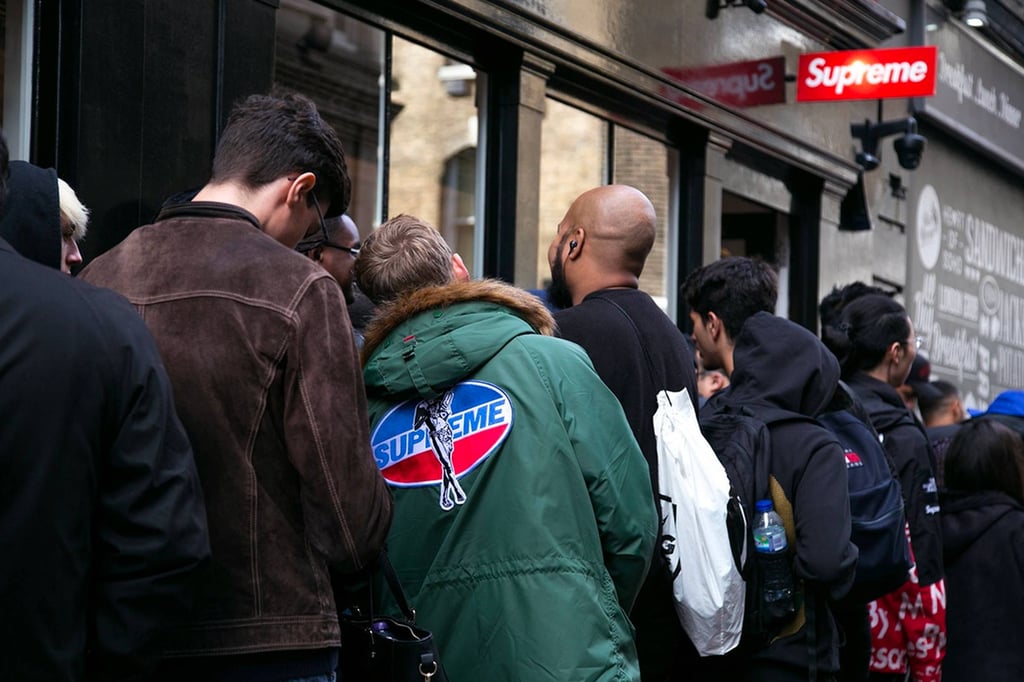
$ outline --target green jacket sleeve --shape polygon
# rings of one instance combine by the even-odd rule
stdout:
[[[561,365],[560,380],[562,416],[589,492],[601,540],[605,564],[614,583],[620,605],[625,612],[629,613],[647,573],[656,540],[658,522],[647,463],[630,429],[619,402],[599,378],[582,349],[570,344],[570,350]]]

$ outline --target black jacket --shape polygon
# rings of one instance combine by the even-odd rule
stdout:
[[[883,439],[883,444],[896,468],[903,492],[919,584],[923,586],[934,584],[943,578],[941,552],[942,541],[939,519],[939,501],[935,476],[935,460],[928,437],[923,428],[906,408],[899,395],[891,386],[864,373],[858,373],[849,378],[848,383],[857,394],[871,418],[872,423]]]
[[[802,581],[813,612],[798,614],[795,633],[781,638],[755,654],[755,661],[807,670],[808,666],[808,621],[814,619],[818,669],[824,673],[838,670],[839,637],[827,601],[845,596],[853,582],[858,551],[850,541],[850,514],[844,453],[834,436],[823,427],[808,421],[789,421],[770,425],[772,456],[770,472],[791,504],[795,525],[795,576]],[[713,397],[702,410],[702,417],[728,404],[751,407],[755,412],[759,405],[814,417],[830,402],[838,384],[840,371],[835,357],[813,334],[791,321],[763,312],[746,320],[736,340],[733,352],[734,367],[729,388]]]
[[[158,660],[161,629],[180,618],[189,607],[193,572],[209,555],[206,519],[198,479],[189,444],[174,411],[170,385],[153,342],[139,316],[122,297],[26,260],[0,239],[0,443],[0,654],[0,680],[51,681],[142,679]]]
[[[991,492],[968,494],[951,491],[943,497],[942,519],[943,545],[947,591],[947,648],[943,668],[943,682],[1015,682],[1024,678],[1024,584],[1020,578],[1024,573],[1024,505],[1002,493]]]
[[[650,468],[652,487],[656,494],[658,481],[657,444],[652,419],[657,409],[656,395],[661,390],[679,391],[686,387],[696,410],[697,393],[693,351],[686,337],[646,293],[632,289],[607,289],[591,293],[580,304],[555,313],[559,335],[580,345],[585,349],[602,381],[609,387],[622,406],[632,431]],[[657,546],[650,571],[630,614],[637,632],[637,646],[642,678],[654,682],[666,679],[672,669],[688,667],[697,654],[687,639],[674,609],[671,578]]]
[[[935,459],[935,465],[936,483],[939,490],[941,490],[945,487],[944,480],[944,461],[946,452],[961,427],[961,423],[951,424],[933,427],[926,427],[925,430],[933,451]]]

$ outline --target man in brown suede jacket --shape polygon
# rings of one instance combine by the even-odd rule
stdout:
[[[154,224],[138,228],[119,246],[94,261],[83,273],[85,280],[120,291],[137,307],[153,333],[172,381],[178,410],[193,446],[208,509],[213,563],[201,582],[191,623],[172,634],[163,679],[331,680],[338,658],[339,632],[330,574],[359,569],[376,556],[389,530],[391,499],[369,449],[367,412],[359,364],[342,292],[326,270],[291,249],[307,234],[323,228],[322,202],[328,216],[342,214],[350,199],[350,183],[340,142],[309,100],[299,95],[252,96],[234,108],[217,148],[211,181],[190,202],[165,206]]]

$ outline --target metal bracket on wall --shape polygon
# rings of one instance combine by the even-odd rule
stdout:
[[[767,7],[767,0],[707,0],[706,9],[706,15],[708,19],[716,19],[721,9],[737,6],[746,6],[756,13],[759,14],[763,13]]]

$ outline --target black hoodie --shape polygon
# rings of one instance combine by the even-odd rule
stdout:
[[[850,513],[844,452],[829,430],[809,422],[793,421],[770,425],[772,452],[771,476],[777,480],[792,506],[796,534],[794,570],[814,604],[819,671],[837,672],[839,637],[826,601],[844,596],[852,584],[858,551],[850,541]],[[833,354],[809,331],[783,318],[763,312],[748,318],[734,343],[731,387],[713,398],[703,410],[714,410],[721,400],[738,405],[763,405],[815,417],[832,399],[841,371]],[[794,634],[777,640],[755,655],[755,659],[806,669],[808,665],[806,627],[802,627]]]
[[[994,492],[962,493],[951,491],[943,497],[941,518],[947,593],[947,649],[943,667],[942,682],[1015,682],[1024,678],[1024,570],[1024,505],[1005,494]]]
[[[51,168],[43,169],[23,161],[11,161],[10,166],[9,193],[0,215],[0,238],[4,239],[21,255],[48,267],[61,269],[61,244],[60,209],[56,170]]]
[[[896,467],[904,498],[919,584],[925,586],[934,584],[943,578],[941,552],[942,541],[939,519],[939,502],[935,477],[935,458],[926,432],[906,408],[899,395],[893,387],[864,373],[856,373],[848,379],[848,383],[861,400],[875,428],[883,438],[883,445]]]

